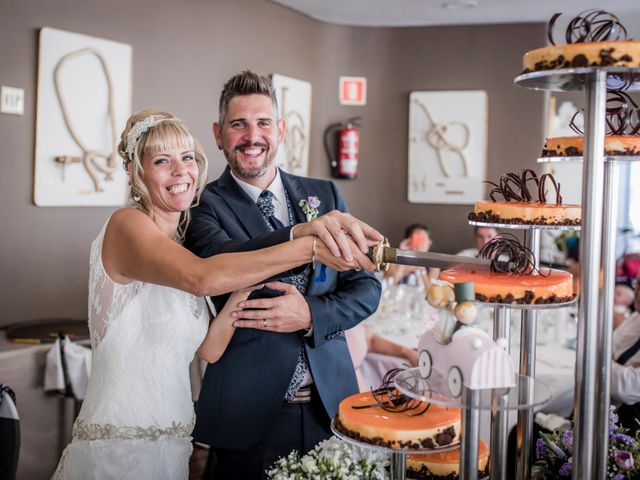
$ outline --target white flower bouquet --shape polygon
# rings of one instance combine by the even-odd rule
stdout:
[[[389,478],[385,468],[389,462],[388,456],[371,449],[365,449],[354,446],[340,440],[336,437],[332,437],[320,443],[312,450],[301,458],[295,450],[286,457],[282,457],[276,461],[272,468],[266,472],[270,480],[385,480]]]

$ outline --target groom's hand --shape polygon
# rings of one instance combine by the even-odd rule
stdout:
[[[334,256],[345,258],[350,263],[353,259],[347,236],[351,237],[365,255],[368,251],[370,246],[376,245],[385,238],[376,230],[367,224],[347,213],[333,210],[311,221],[296,225],[293,230],[293,239],[315,234],[327,246]]]
[[[307,303],[303,295],[292,285],[280,282],[271,282],[264,285],[267,288],[283,292],[283,295],[271,298],[254,299],[242,301],[237,306],[243,310],[233,312],[231,317],[237,319],[234,323],[235,328],[250,328],[283,333],[289,333],[311,328],[311,314]]]

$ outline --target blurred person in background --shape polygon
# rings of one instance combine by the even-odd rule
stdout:
[[[473,257],[477,257],[479,252],[482,247],[496,236],[498,232],[495,228],[491,227],[480,227],[476,226],[474,229],[474,247],[468,248],[461,251],[456,255]]]

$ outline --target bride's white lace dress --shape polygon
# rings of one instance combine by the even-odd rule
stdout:
[[[86,397],[73,428],[73,439],[64,452],[53,479],[133,479],[163,479],[170,480],[187,479],[194,416],[189,377],[189,365],[208,328],[208,317],[204,300],[182,291],[163,286],[135,281],[126,285],[114,283],[106,274],[101,259],[104,228],[91,246],[89,294],[89,325],[93,355],[93,365]]]

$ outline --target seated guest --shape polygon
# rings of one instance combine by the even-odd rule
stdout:
[[[396,368],[415,367],[418,363],[418,355],[416,350],[397,344],[367,330],[364,325],[359,324],[354,327],[345,331],[345,336],[350,353],[353,361],[359,388],[361,392],[369,391],[371,387],[376,388],[380,385],[382,378],[387,371]],[[380,359],[379,372],[376,378],[365,378],[361,369],[367,354],[375,353],[384,355]]]
[[[636,311],[623,321],[613,332],[612,345],[612,356],[613,360],[611,371],[611,395],[612,401],[619,405],[617,412],[620,424],[630,430],[632,435],[637,431],[639,426],[636,420],[640,420],[640,311],[640,289],[636,289],[635,293],[634,304]]]
[[[614,295],[613,326],[614,331],[632,312],[634,301],[634,290],[628,285],[624,283],[620,283],[615,286]]]
[[[404,238],[399,245],[399,249],[408,249],[423,252],[428,252],[432,244],[432,240],[429,233],[428,228],[425,224],[416,223],[406,227]],[[407,283],[412,274],[417,274],[425,283],[426,289],[431,284],[424,268],[420,267],[395,264],[391,264],[388,269],[384,274],[384,277],[391,278],[395,284]]]
[[[475,226],[474,229],[474,247],[465,249],[457,253],[457,255],[473,257],[477,257],[478,253],[481,248],[498,234],[497,230],[492,227],[479,227]]]

